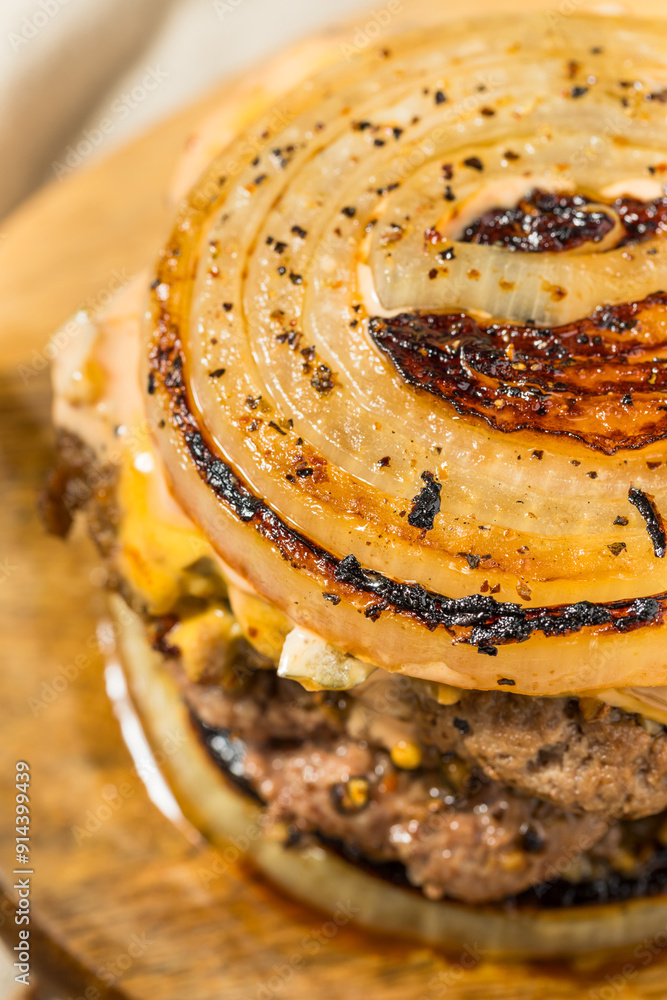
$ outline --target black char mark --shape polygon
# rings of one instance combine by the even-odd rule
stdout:
[[[163,315],[161,323],[162,334],[150,357],[156,391],[159,383],[169,399],[172,427],[181,435],[200,477],[239,520],[252,525],[294,568],[315,578],[330,593],[338,589],[352,600],[370,595],[374,605],[412,618],[431,630],[444,626],[454,641],[478,647],[485,653],[498,645],[522,642],[538,631],[548,636],[567,635],[590,626],[621,633],[651,624],[660,624],[667,615],[667,593],[655,597],[596,605],[588,602],[530,609],[508,602],[499,602],[489,595],[476,594],[454,599],[428,591],[418,584],[399,582],[362,567],[353,554],[340,560],[282,521],[264,500],[254,495],[232,468],[213,453],[200,431],[188,400],[180,345],[173,329]]]
[[[432,473],[425,471],[420,478],[426,483],[419,494],[413,498],[413,504],[407,520],[411,526],[427,530],[433,530],[435,516],[439,513],[441,504],[441,485],[434,477]]]
[[[654,553],[657,558],[664,558],[667,548],[667,541],[662,518],[657,509],[653,499],[638,488],[631,487],[628,494],[629,502],[634,505],[646,523],[647,531],[653,545]]]
[[[592,200],[581,194],[567,195],[537,189],[530,192],[513,207],[493,207],[469,224],[462,235],[462,242],[501,246],[509,250],[524,252],[558,252],[571,250],[587,242],[599,243],[614,227],[613,215],[604,211],[604,207],[589,209]],[[626,197],[616,199],[610,206],[618,216],[622,224],[622,231],[616,246],[621,247],[633,242],[640,242],[667,228],[667,196],[646,202]]]
[[[403,313],[390,318],[370,317],[369,334],[409,385],[427,391],[452,405],[459,414],[479,417],[501,432],[528,431],[576,438],[594,450],[610,455],[621,449],[638,449],[667,436],[667,408],[663,405],[667,386],[667,367],[661,357],[667,350],[667,293],[658,292],[641,301],[597,308],[589,317],[560,327],[546,328],[502,322],[480,322],[463,311],[444,313]]]

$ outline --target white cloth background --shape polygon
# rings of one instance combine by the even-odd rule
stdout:
[[[216,81],[311,31],[368,7],[368,0],[0,0],[0,218],[38,185],[109,151],[156,120],[193,99]],[[82,158],[75,152],[78,146],[86,152]]]

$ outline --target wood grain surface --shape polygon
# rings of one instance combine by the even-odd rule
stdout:
[[[169,221],[165,192],[174,162],[191,125],[216,101],[213,95],[107,160],[42,191],[0,227],[0,480],[3,486],[0,525],[0,627],[3,674],[0,708],[0,925],[6,940],[14,944],[14,767],[19,758],[31,764],[32,967],[53,983],[57,997],[120,997],[138,1000],[311,1000],[437,1000],[441,997],[495,1000],[666,998],[667,972],[661,949],[647,962],[631,952],[611,968],[589,960],[551,966],[493,964],[369,935],[344,925],[327,937],[327,917],[291,902],[240,863],[223,862],[215,850],[168,820],[152,801],[125,744],[106,691],[97,629],[104,602],[92,547],[80,532],[68,545],[45,535],[36,512],[36,496],[52,456],[53,437],[49,422],[50,395],[44,348],[53,329],[83,303],[94,303],[116,272],[131,274],[152,255]]]

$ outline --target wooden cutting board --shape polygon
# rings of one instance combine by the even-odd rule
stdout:
[[[50,392],[44,347],[52,331],[79,307],[100,302],[115,275],[130,275],[152,256],[170,220],[165,193],[175,161],[190,128],[217,100],[214,94],[104,161],[41,191],[0,227],[0,480],[3,486],[0,525],[0,627],[3,673],[0,712],[0,930],[11,945],[15,944],[15,875],[14,777],[16,760],[28,762],[31,772],[31,940],[33,972],[54,983],[57,997],[121,997],[136,1000],[274,1000],[418,1000],[585,997],[661,998],[667,996],[667,967],[657,958],[646,965],[632,954],[613,969],[591,961],[547,966],[479,963],[465,972],[458,957],[342,927],[327,938],[324,916],[290,901],[241,864],[227,864],[187,826],[173,824],[151,799],[138,771],[151,773],[151,766],[133,762],[105,689],[104,664],[95,635],[104,603],[91,544],[80,534],[67,545],[44,534],[36,509],[36,496],[52,456],[53,435],[49,425]],[[583,4],[563,0],[564,11]]]

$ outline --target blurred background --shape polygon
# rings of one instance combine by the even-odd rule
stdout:
[[[40,184],[62,177],[103,156],[151,124],[194,99],[220,79],[324,25],[370,6],[365,0],[83,0],[2,0],[0,7],[0,177],[0,219]]]

